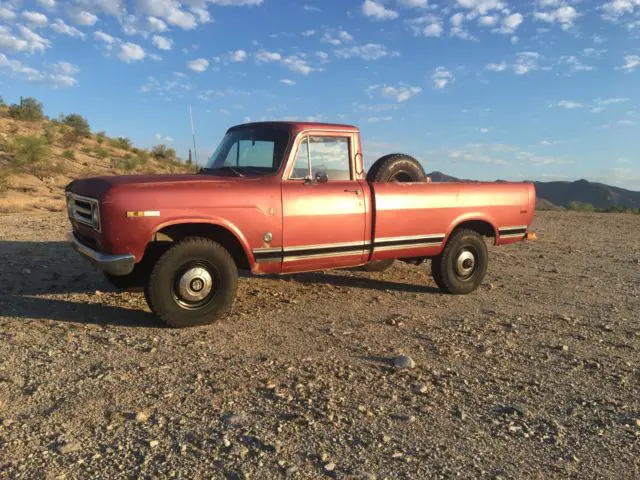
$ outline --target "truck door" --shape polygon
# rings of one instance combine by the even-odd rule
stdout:
[[[352,134],[309,134],[298,138],[294,164],[288,171],[282,183],[283,218],[283,272],[289,272],[353,266],[365,263],[368,253],[365,243],[365,201],[363,187],[356,178]]]

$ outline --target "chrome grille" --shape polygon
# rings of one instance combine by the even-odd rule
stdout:
[[[99,232],[101,229],[100,221],[99,202],[95,199],[71,193],[67,193],[67,209],[69,218],[88,226]],[[96,222],[94,222],[94,217],[96,218]]]

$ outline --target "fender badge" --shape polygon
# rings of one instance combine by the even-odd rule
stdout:
[[[160,211],[127,211],[126,214],[127,218],[148,217],[159,217],[160,215]]]
[[[272,240],[272,233],[270,232],[266,232],[264,235],[264,242],[266,243],[270,243]]]

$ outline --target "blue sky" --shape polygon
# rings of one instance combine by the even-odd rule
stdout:
[[[77,112],[87,116],[94,130],[129,137],[141,147],[167,142],[185,157],[191,141],[188,107],[192,105],[200,160],[212,152],[228,126],[250,120],[297,119],[353,123],[361,127],[367,164],[385,153],[400,151],[419,157],[427,169],[475,179],[588,179],[640,190],[640,0],[540,0],[531,2],[490,0],[158,0],[0,1],[0,93],[7,102],[16,102],[21,95],[40,98],[48,115]]]

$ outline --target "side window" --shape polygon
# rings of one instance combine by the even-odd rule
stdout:
[[[309,174],[308,157],[309,152],[311,164],[311,173],[313,179],[317,173],[323,173],[327,175],[329,182],[334,181],[346,181],[351,180],[349,145],[349,139],[344,137],[328,137],[312,136],[304,139],[299,146],[294,167],[290,177],[292,179],[300,179],[304,178]]]

